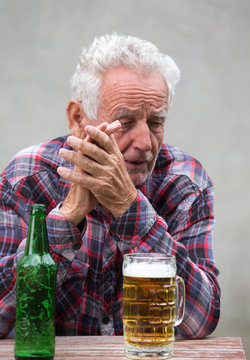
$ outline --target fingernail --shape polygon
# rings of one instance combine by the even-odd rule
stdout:
[[[67,139],[67,141],[68,145],[72,146],[73,148],[76,143],[76,141],[74,137],[73,136],[69,136]]]
[[[85,129],[87,133],[88,131],[89,136],[90,135],[94,133],[94,127],[90,125],[88,125]]]
[[[65,149],[61,148],[59,151],[59,155],[63,157],[64,156],[65,156],[67,151]]]

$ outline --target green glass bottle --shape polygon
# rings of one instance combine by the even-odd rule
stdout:
[[[22,360],[35,359],[50,360],[54,359],[55,347],[55,302],[56,280],[56,271],[57,267],[56,263],[50,255],[49,250],[46,221],[45,205],[36,204],[31,207],[31,215],[27,240],[24,254],[19,260],[17,264],[16,303],[16,318],[15,341],[15,360]]]

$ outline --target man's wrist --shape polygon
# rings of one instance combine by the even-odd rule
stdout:
[[[119,209],[116,210],[112,212],[113,217],[116,219],[117,219],[121,216],[133,205],[136,200],[138,195],[138,192],[135,188],[135,190],[127,199],[126,203],[120,206]]]
[[[80,212],[78,207],[77,209],[72,209],[63,203],[62,203],[59,209],[63,216],[73,225],[77,227],[82,223],[85,218],[85,212],[84,214],[81,210]]]

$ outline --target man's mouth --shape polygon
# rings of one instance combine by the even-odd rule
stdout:
[[[153,159],[153,154],[150,152],[146,152],[148,153],[141,154],[138,156],[131,156],[125,155],[124,158],[126,165],[128,168],[129,169],[138,169],[136,170],[142,169],[146,169],[144,168],[149,166],[148,165]]]
[[[147,168],[148,162],[149,161],[135,161],[125,160],[126,165],[128,169],[135,170],[145,169],[146,166]]]

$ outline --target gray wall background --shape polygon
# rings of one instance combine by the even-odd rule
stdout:
[[[222,310],[220,323],[214,335],[221,336],[242,336],[246,351],[250,355],[249,343],[250,335],[250,288],[249,243],[250,239],[249,180],[250,176],[249,147],[250,124],[249,119],[249,93],[250,73],[249,69],[250,47],[250,0],[129,0],[123,1],[103,0],[0,0],[0,120],[1,124],[0,139],[0,169],[4,168],[15,153],[28,145],[48,140],[68,132],[65,107],[70,97],[69,80],[74,70],[82,48],[90,43],[95,36],[116,31],[145,38],[153,42],[175,59],[182,72],[182,79],[178,86],[166,129],[165,140],[177,145],[196,157],[201,161],[214,181],[216,197],[215,212],[217,221],[214,237],[215,258],[220,271],[220,281],[222,289]]]

